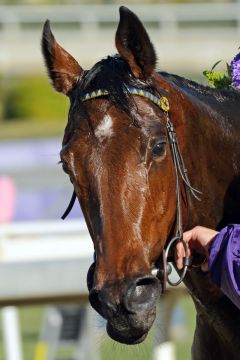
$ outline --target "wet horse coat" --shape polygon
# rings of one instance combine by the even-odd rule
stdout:
[[[173,233],[176,219],[176,207],[174,167],[166,130],[166,114],[148,98],[132,95],[128,90],[129,86],[139,88],[159,97],[166,96],[170,104],[169,116],[175,127],[180,147],[192,184],[202,192],[201,203],[191,198],[188,228],[200,224],[204,226],[220,228],[231,222],[240,222],[240,148],[239,93],[209,89],[178,76],[155,72],[156,58],[153,46],[143,26],[137,17],[123,6],[120,10],[120,21],[116,35],[116,44],[119,54],[100,61],[90,71],[84,71],[73,57],[58,45],[47,22],[44,27],[42,47],[49,75],[55,88],[69,96],[70,102],[69,118],[65,132],[61,154],[64,170],[69,174],[86,220],[95,247],[96,259],[89,271],[88,282],[91,304],[107,321],[107,329],[110,336],[118,341],[129,344],[139,343],[145,338],[155,318],[156,304],[161,288],[158,279],[151,275],[151,269],[157,263],[163,249]],[[197,312],[197,321],[192,353],[194,359],[238,359],[240,347],[240,312],[214,285],[207,274],[202,273],[200,269],[193,269],[188,274],[185,281],[195,304]],[[85,95],[99,89],[107,90],[107,94],[82,102]],[[186,200],[183,190],[183,221],[186,222]]]

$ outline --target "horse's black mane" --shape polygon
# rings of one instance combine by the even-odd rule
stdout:
[[[177,75],[169,74],[166,72],[161,72],[160,74],[182,89],[193,94],[198,95],[202,97],[207,97],[208,99],[212,98],[218,102],[228,101],[240,101],[240,92],[236,90],[236,91],[224,89],[218,89],[212,88],[208,86],[205,86],[196,82],[182,77]]]

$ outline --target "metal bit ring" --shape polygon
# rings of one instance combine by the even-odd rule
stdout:
[[[176,286],[180,284],[183,280],[186,274],[189,264],[189,252],[188,250],[186,241],[182,238],[178,236],[174,236],[168,244],[165,251],[165,259],[167,264],[167,262],[168,254],[170,249],[174,243],[179,241],[182,242],[185,252],[185,259],[183,269],[180,274],[179,276],[180,276],[179,280],[176,282],[172,282],[169,277],[169,274],[167,274],[167,282],[172,286]]]

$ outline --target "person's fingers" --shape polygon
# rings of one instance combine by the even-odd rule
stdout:
[[[176,246],[175,251],[175,261],[178,269],[181,270],[183,267],[183,259],[186,255],[185,253],[185,249],[182,242],[180,241],[179,241]],[[189,256],[191,255],[191,251],[187,243],[188,254]]]
[[[194,228],[189,231],[188,231],[183,234],[183,238],[188,242],[190,247],[200,254],[204,254],[208,255],[208,249],[209,245],[218,232],[216,231],[205,227],[199,226],[195,226]]]
[[[185,240],[192,250],[194,250],[198,253],[202,254],[205,253],[204,244],[205,232],[209,230],[209,229],[200,226],[196,226],[190,230],[183,233],[183,239]]]
[[[185,256],[185,252],[182,242],[178,242],[175,249],[175,260],[177,267],[179,270],[182,269],[183,265],[183,257]]]
[[[192,239],[193,235],[193,229],[186,231],[183,233],[183,239],[187,242],[188,242]]]

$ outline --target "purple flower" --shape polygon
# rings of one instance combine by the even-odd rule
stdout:
[[[237,89],[240,89],[240,51],[234,58],[231,63],[232,77],[232,86]]]

